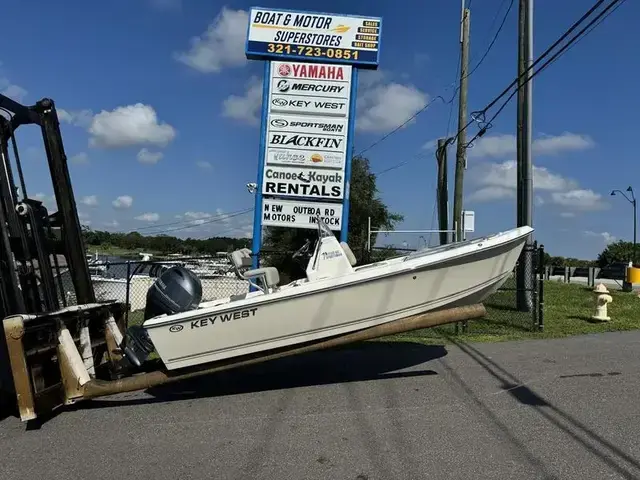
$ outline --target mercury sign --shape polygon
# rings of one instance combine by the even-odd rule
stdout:
[[[374,69],[378,67],[382,24],[382,19],[378,17],[351,16],[309,12],[296,12],[286,10],[252,7],[249,14],[249,25],[246,46],[246,56],[251,59],[264,58],[343,63]]]
[[[317,215],[333,230],[339,231],[341,228],[342,211],[343,207],[339,204],[320,202],[305,202],[275,199],[263,199],[262,222],[263,226],[283,227],[313,229],[317,227]]]

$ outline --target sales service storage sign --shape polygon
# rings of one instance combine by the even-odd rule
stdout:
[[[342,204],[336,204],[320,202],[304,202],[275,199],[264,199],[263,203],[262,220],[262,224],[265,226],[312,229],[317,227],[317,215],[333,230],[341,230],[342,209]]]
[[[287,11],[254,7],[250,11],[246,53],[249,58],[259,58],[264,57],[279,58],[286,57],[298,59],[312,58],[317,61],[332,62],[344,62],[361,66],[377,66],[379,59],[380,40],[382,24],[381,18],[377,17],[348,16],[306,12]]]
[[[264,179],[262,189],[263,195],[299,197],[334,199],[343,199],[344,175],[342,171],[323,170],[319,169],[266,166],[264,173]]]

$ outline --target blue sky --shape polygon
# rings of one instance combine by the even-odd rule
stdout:
[[[247,9],[255,4],[243,1],[161,0],[63,1],[24,0],[3,6],[3,17],[13,19],[3,26],[3,36],[14,40],[0,54],[0,90],[29,104],[43,97],[54,98],[59,109],[73,184],[82,219],[94,229],[161,231],[183,236],[251,235],[251,214],[190,228],[184,223],[154,227],[187,220],[199,221],[254,206],[245,184],[255,181],[259,138],[258,118],[262,62],[244,60]],[[637,72],[635,44],[622,40],[640,11],[638,2],[627,2],[591,34],[534,80],[535,237],[551,254],[589,258],[601,251],[612,238],[631,239],[632,209],[622,198],[608,196],[611,189],[624,189],[635,181],[637,113],[640,102],[633,86]],[[458,58],[459,2],[440,0],[424,1],[353,0],[349,3],[328,0],[321,3],[265,0],[258,6],[315,10],[383,17],[383,47],[379,71],[360,75],[355,151],[362,151],[438,95],[451,99]],[[436,229],[434,210],[436,170],[432,146],[435,139],[446,135],[450,107],[438,101],[404,128],[366,152],[374,171],[387,171],[378,178],[384,200],[406,219],[399,229]],[[515,105],[511,104],[495,122],[490,132],[470,150],[465,183],[465,208],[475,210],[477,235],[507,229],[515,226]],[[484,63],[469,79],[469,112],[480,109],[513,80],[516,73],[516,39],[517,9],[514,5],[502,33]],[[591,6],[592,0],[554,1],[535,1],[534,55],[538,55]],[[510,0],[473,0],[471,7],[471,65],[482,56]],[[50,196],[53,192],[34,130],[19,133],[30,195]],[[382,241],[416,246],[419,236],[395,234]],[[454,108],[450,133],[454,133],[456,112]],[[451,168],[456,150],[449,151]],[[453,169],[449,173],[453,193]]]

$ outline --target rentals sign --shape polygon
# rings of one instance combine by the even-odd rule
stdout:
[[[344,178],[343,172],[307,168],[273,167],[266,166],[262,190],[263,195],[291,197],[301,197],[339,200],[343,198]]]

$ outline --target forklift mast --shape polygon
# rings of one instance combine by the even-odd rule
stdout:
[[[63,266],[71,280],[77,304],[88,304],[96,301],[88,267],[79,219],[74,196],[56,110],[53,100],[46,98],[29,107],[0,94],[0,320],[15,314],[43,314],[67,307],[69,285],[62,285]],[[29,197],[15,134],[18,128],[36,124],[40,129],[58,211],[50,213],[41,201]],[[7,348],[4,338],[0,338],[0,390],[12,390]],[[64,258],[65,265],[60,265],[60,258]],[[19,185],[15,184],[17,174]]]

